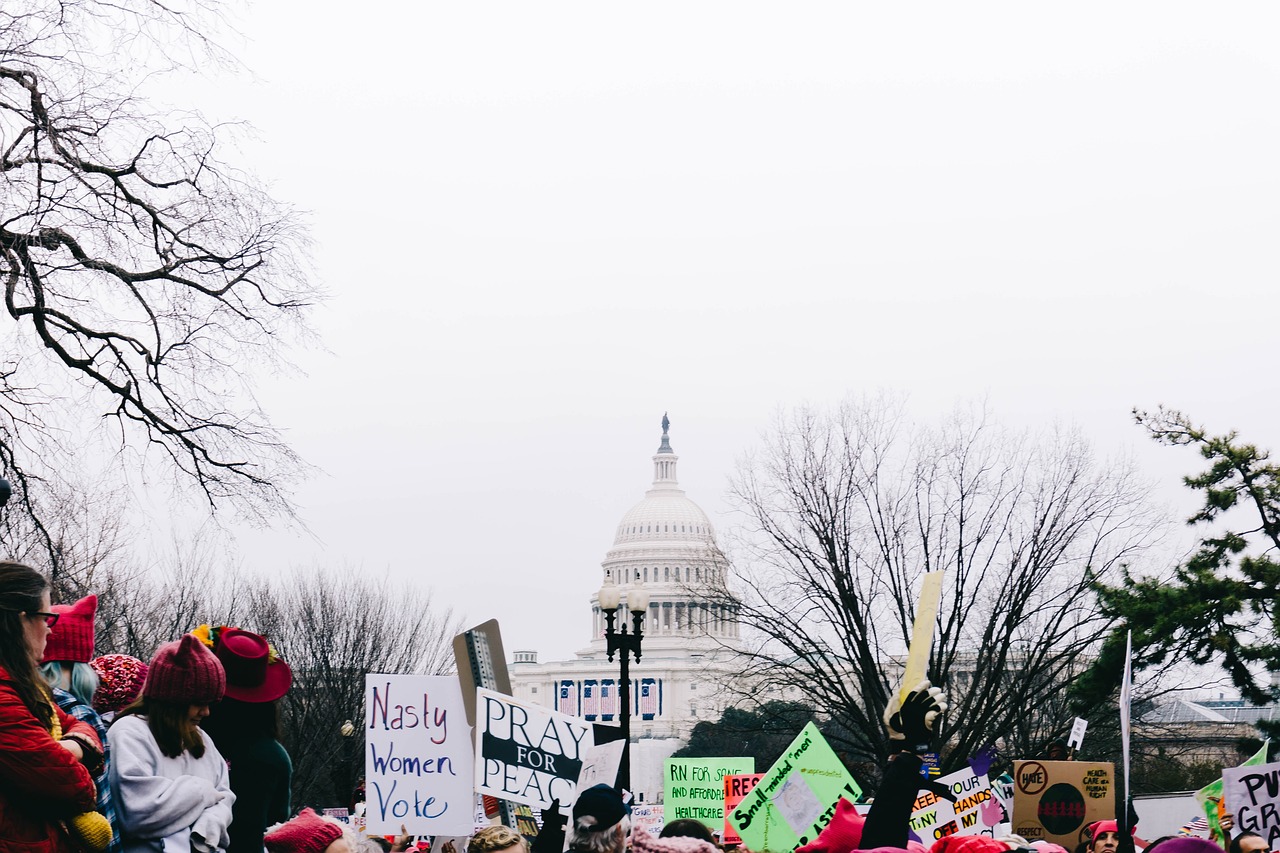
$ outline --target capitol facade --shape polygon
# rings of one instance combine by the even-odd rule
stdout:
[[[602,565],[602,583],[620,586],[624,599],[618,610],[617,628],[632,624],[625,597],[628,588],[643,588],[649,600],[642,626],[644,636],[640,663],[631,663],[631,779],[637,796],[650,803],[661,797],[663,760],[683,744],[698,721],[717,721],[728,703],[725,687],[741,669],[739,627],[725,595],[728,563],[716,542],[714,528],[704,511],[678,487],[677,458],[670,444],[668,419],[664,416],[661,443],[653,458],[654,481],[642,500],[624,515]],[[619,661],[607,661],[604,635],[606,620],[595,592],[589,597],[593,628],[590,642],[572,660],[540,663],[535,651],[515,651],[509,669],[514,696],[590,721],[619,725]]]

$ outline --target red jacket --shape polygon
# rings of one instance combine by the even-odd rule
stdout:
[[[58,826],[59,821],[96,808],[95,787],[87,769],[58,743],[21,701],[6,670],[0,667],[0,853],[71,853],[76,849]],[[64,735],[74,732],[97,744],[99,739],[91,726],[70,716],[55,706]]]

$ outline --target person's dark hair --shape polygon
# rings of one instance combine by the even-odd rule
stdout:
[[[369,840],[374,844],[375,844],[385,853],[390,853],[392,846],[391,842],[382,836],[369,836]]]
[[[143,716],[162,753],[167,757],[176,758],[188,751],[196,758],[202,758],[205,752],[205,744],[199,727],[190,722],[190,704],[150,699],[144,694],[120,712],[112,723],[131,715]]]
[[[1148,843],[1148,845],[1144,848],[1143,853],[1145,853],[1163,842],[1178,838],[1181,836],[1175,835],[1164,835]]]
[[[1245,831],[1233,837],[1228,847],[1228,853],[1242,853],[1241,841],[1245,838],[1250,837],[1258,838],[1270,846],[1265,837],[1255,832]]]
[[[45,729],[52,729],[53,712],[49,691],[36,663],[32,659],[26,641],[24,612],[40,611],[44,592],[50,587],[44,577],[32,568],[16,562],[0,562],[0,665],[8,674],[14,689],[23,703]]]
[[[223,753],[234,744],[265,737],[279,741],[280,730],[279,719],[279,700],[259,703],[245,702],[227,697],[211,707],[210,713],[201,726]]]
[[[676,837],[691,837],[715,844],[715,839],[709,828],[699,821],[694,819],[679,819],[664,825],[659,837],[663,838]]]

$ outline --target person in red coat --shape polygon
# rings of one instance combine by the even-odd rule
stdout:
[[[53,621],[48,583],[37,571],[18,563],[0,562],[0,853],[73,853],[76,849],[63,824],[95,808],[96,792],[91,773],[102,760],[102,747],[92,726],[69,716],[54,704],[38,670]],[[60,739],[54,740],[52,730],[60,731]]]

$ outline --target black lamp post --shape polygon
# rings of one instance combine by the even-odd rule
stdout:
[[[624,742],[618,777],[618,786],[629,791],[631,787],[629,754],[630,748],[631,686],[629,670],[631,653],[638,664],[641,658],[642,622],[649,605],[649,592],[639,585],[634,585],[627,591],[627,606],[632,618],[633,628],[630,633],[625,622],[620,631],[615,629],[622,590],[612,583],[606,583],[598,593],[598,602],[606,618],[605,636],[608,661],[612,662],[616,653],[621,651],[620,706],[620,727]]]

